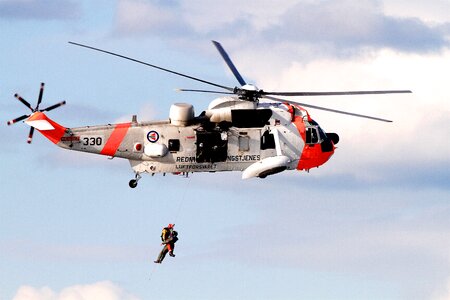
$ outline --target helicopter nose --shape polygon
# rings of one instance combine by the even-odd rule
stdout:
[[[327,137],[330,138],[334,145],[338,144],[339,140],[339,135],[335,133],[326,133]]]
[[[335,145],[339,142],[339,138],[338,134],[334,133],[326,133],[326,138],[320,143],[321,147],[322,153],[333,153],[335,149]]]

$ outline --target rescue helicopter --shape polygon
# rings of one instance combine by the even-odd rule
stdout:
[[[217,88],[212,90],[183,89],[179,91],[221,94],[219,98],[214,99],[204,111],[196,115],[192,104],[184,103],[175,103],[171,105],[168,119],[160,121],[148,121],[138,122],[135,114],[130,122],[125,123],[77,127],[71,128],[63,126],[49,118],[46,113],[65,104],[64,101],[40,110],[45,83],[41,85],[36,107],[32,107],[30,103],[16,93],[15,96],[20,102],[29,108],[32,112],[9,121],[8,126],[23,120],[31,127],[27,141],[31,144],[34,128],[56,145],[65,149],[121,158],[128,159],[135,175],[129,182],[130,188],[135,188],[141,178],[141,174],[171,173],[185,175],[196,172],[208,172],[241,171],[243,180],[254,177],[262,178],[288,170],[308,171],[326,163],[333,154],[339,141],[338,134],[324,131],[304,107],[386,122],[393,122],[386,119],[327,108],[275,97],[324,96],[411,93],[407,90],[346,91],[342,92],[270,92],[259,89],[256,85],[248,83],[239,72],[227,53],[219,42],[211,41],[240,85],[233,87],[219,84],[181,73],[116,53],[73,42],[68,43],[125,59]]]

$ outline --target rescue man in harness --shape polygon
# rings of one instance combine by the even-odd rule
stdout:
[[[162,244],[164,246],[159,255],[156,261],[153,262],[158,263],[162,263],[162,262],[168,252],[171,257],[175,257],[175,255],[173,252],[175,244],[176,243],[178,239],[177,235],[178,235],[176,231],[172,230],[175,224],[169,224],[167,227],[163,228],[161,236]]]

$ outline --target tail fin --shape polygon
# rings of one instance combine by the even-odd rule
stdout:
[[[65,133],[67,129],[63,126],[60,125],[49,118],[42,112],[39,111],[32,114],[25,122],[27,124],[37,129],[38,131],[55,144],[58,144]]]

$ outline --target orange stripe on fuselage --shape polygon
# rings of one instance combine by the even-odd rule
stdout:
[[[114,156],[116,152],[123,140],[126,135],[127,132],[131,125],[131,123],[124,123],[120,124],[117,124],[110,136],[104,147],[100,153],[101,154],[103,155]]]

